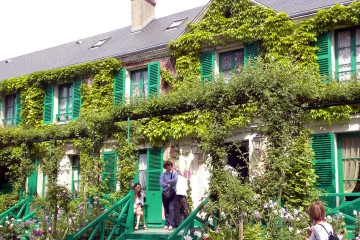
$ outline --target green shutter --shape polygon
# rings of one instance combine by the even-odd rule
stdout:
[[[22,120],[21,115],[20,117],[21,109],[21,99],[20,92],[16,93],[16,105],[15,120],[15,126],[17,126]]]
[[[331,74],[331,34],[332,33],[328,32],[317,37],[317,41],[313,45],[316,46],[320,48],[320,50],[316,52],[317,58],[318,56],[317,62],[319,66],[319,72],[321,75],[325,75],[330,76]]]
[[[244,48],[244,63],[245,67],[247,65],[247,61],[252,60],[254,60],[254,57],[257,57],[259,52],[259,41],[252,41],[254,42],[245,43]]]
[[[115,74],[114,79],[114,105],[119,105],[123,104],[124,100],[125,86],[125,69],[122,69]]]
[[[214,67],[215,56],[214,51],[205,51],[207,52],[202,52],[200,58],[201,69],[200,70],[201,76],[201,80],[206,82],[211,80],[211,77],[213,73]]]
[[[154,62],[156,63],[152,63],[148,64],[148,97],[157,96],[158,96],[159,88],[160,70],[160,62]]]
[[[37,170],[38,164],[38,160],[36,157],[35,162],[35,169],[34,167],[31,171],[31,175],[28,178],[28,191],[31,196],[37,196],[37,177],[38,173]]]
[[[162,164],[163,163],[162,156],[163,155],[162,148],[156,148],[154,149],[148,149],[147,158],[147,171],[146,202],[148,206],[148,223],[155,224],[162,223],[162,206],[161,204],[162,200],[161,196],[162,192],[162,188],[160,186],[160,177],[163,171]]]
[[[104,152],[103,155],[103,164],[104,162],[103,168],[102,179],[105,183],[107,187],[106,193],[114,192],[116,189],[116,164],[117,156],[116,152]]]
[[[44,124],[48,124],[53,122],[53,105],[54,89],[54,85],[52,84],[48,84],[45,88],[44,107],[43,122]]]
[[[81,103],[81,92],[80,88],[82,83],[82,79],[81,78],[76,80],[73,83],[73,87],[72,104],[72,120],[78,119],[80,111]]]
[[[311,146],[315,154],[313,162],[314,162],[315,173],[318,177],[316,181],[316,187],[320,189],[324,190],[329,193],[336,193],[335,176],[335,160],[334,137],[334,133],[327,133],[325,134],[319,134],[311,135]],[[323,200],[328,201],[329,205],[334,206],[336,198],[327,197]]]

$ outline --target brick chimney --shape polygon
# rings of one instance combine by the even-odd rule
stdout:
[[[131,29],[132,31],[136,31],[140,30],[145,26],[152,20],[155,18],[155,6],[156,4],[155,0],[131,0],[132,4],[132,24]]]

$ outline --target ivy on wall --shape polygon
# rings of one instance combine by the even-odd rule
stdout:
[[[103,190],[100,179],[102,165],[100,151],[109,139],[117,138],[118,166],[128,170],[117,173],[122,190],[128,189],[135,173],[134,159],[136,155],[137,146],[141,143],[149,142],[153,145],[161,145],[171,140],[178,140],[188,136],[195,136],[201,139],[201,148],[212,157],[209,163],[213,166],[211,191],[215,194],[222,194],[215,182],[223,181],[220,174],[226,152],[224,141],[230,135],[232,130],[246,127],[249,122],[256,121],[263,122],[258,130],[269,138],[269,151],[265,163],[278,175],[270,181],[268,177],[264,183],[270,183],[266,189],[269,193],[280,187],[282,193],[278,196],[292,202],[289,193],[298,190],[308,176],[313,179],[310,157],[306,154],[308,149],[304,137],[308,132],[303,127],[290,125],[296,120],[305,122],[314,119],[335,120],[349,118],[350,114],[359,108],[344,106],[338,115],[331,115],[340,108],[326,109],[327,113],[317,110],[306,111],[309,106],[334,102],[346,102],[359,100],[360,86],[356,81],[346,84],[322,83],[321,78],[312,67],[316,66],[316,52],[318,48],[311,45],[319,34],[340,25],[356,25],[360,16],[360,3],[355,2],[347,6],[336,5],[328,9],[319,11],[315,16],[297,24],[291,21],[288,15],[260,6],[254,6],[250,0],[213,0],[203,20],[198,23],[189,25],[190,31],[177,40],[170,43],[171,54],[176,60],[177,77],[162,69],[161,74],[163,81],[168,83],[174,88],[169,94],[151,99],[142,99],[113,109],[113,77],[115,72],[121,69],[122,65],[118,60],[110,59],[31,74],[28,76],[9,79],[0,83],[0,91],[2,95],[11,94],[21,91],[22,114],[23,120],[19,128],[0,128],[1,165],[9,166],[10,158],[5,159],[7,152],[11,151],[14,155],[18,149],[12,148],[26,142],[54,138],[76,139],[73,144],[80,150],[82,170],[82,186],[96,192]],[[265,62],[261,60],[254,64],[257,68],[248,67],[239,69],[241,74],[235,76],[229,84],[224,84],[221,78],[215,80],[210,84],[205,84],[199,81],[200,69],[200,49],[235,42],[241,43],[261,40],[262,52]],[[82,115],[79,120],[73,121],[61,126],[53,124],[42,126],[44,86],[51,83],[69,83],[80,77],[89,77],[91,85],[82,84]],[[293,149],[291,159],[303,159],[300,171],[304,174],[299,178],[290,180],[293,164],[283,165],[287,157],[283,155],[284,149]],[[297,192],[298,198],[307,200],[293,204],[306,204],[312,196],[308,190]],[[123,122],[129,117],[136,120],[131,121],[131,139],[127,139],[127,125]],[[30,170],[31,163],[21,160],[20,156],[14,156],[24,168]],[[292,142],[285,141],[281,136],[287,136]],[[93,190],[87,183],[95,183]],[[279,77],[269,78],[266,73]],[[280,73],[292,73],[290,77]],[[297,139],[293,133],[300,133]],[[298,62],[309,67],[299,66]],[[312,180],[308,188],[312,189]],[[296,151],[297,147],[303,151]]]

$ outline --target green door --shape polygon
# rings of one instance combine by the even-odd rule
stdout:
[[[37,171],[38,161],[39,160],[35,159],[35,168],[32,169],[31,174],[28,178],[28,191],[31,196],[36,196],[37,194]]]
[[[162,190],[160,186],[160,176],[162,173],[162,165],[163,159],[162,161],[163,149],[161,148],[156,148],[152,149],[147,149],[147,172],[146,177],[147,181],[146,188],[146,194],[147,216],[147,223],[152,224],[162,224],[162,197],[161,199]]]

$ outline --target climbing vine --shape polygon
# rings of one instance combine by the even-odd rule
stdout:
[[[305,206],[315,198],[314,185],[316,177],[312,168],[311,150],[306,137],[309,133],[302,123],[315,120],[331,121],[349,118],[350,114],[359,110],[358,105],[335,107],[326,107],[327,103],[360,101],[360,84],[354,80],[344,84],[333,82],[324,83],[322,77],[317,73],[316,52],[320,49],[312,45],[320,34],[340,25],[357,25],[360,18],[360,2],[355,2],[347,6],[335,5],[329,9],[320,11],[313,17],[296,24],[285,14],[260,6],[254,6],[250,0],[213,0],[203,19],[198,23],[189,25],[190,31],[168,45],[176,62],[176,78],[167,71],[161,68],[162,80],[172,87],[168,94],[156,98],[141,99],[113,108],[113,76],[123,66],[118,60],[110,59],[31,74],[27,76],[9,79],[0,83],[0,94],[5,95],[21,91],[22,115],[21,127],[0,129],[0,165],[8,167],[16,178],[20,189],[34,165],[32,161],[38,149],[45,149],[48,145],[27,147],[25,143],[57,138],[66,139],[67,144],[73,144],[80,154],[82,172],[81,188],[84,194],[94,196],[104,191],[105,187],[101,180],[102,167],[101,151],[105,148],[115,148],[118,154],[117,164],[121,170],[116,175],[121,194],[127,192],[134,178],[138,146],[146,142],[160,147],[172,140],[179,140],[192,135],[198,138],[211,174],[209,191],[216,201],[214,207],[233,189],[226,188],[229,177],[224,167],[227,148],[224,143],[234,130],[247,127],[250,122],[259,122],[257,130],[266,140],[266,152],[263,157],[264,169],[256,169],[264,174],[246,183],[247,188],[238,193],[239,199],[235,210],[247,208],[251,194],[259,194],[259,206],[269,200],[284,201],[295,206]],[[261,49],[260,58],[255,62],[248,62],[248,67],[241,67],[227,85],[220,76],[207,84],[200,81],[200,50],[234,42],[240,44],[260,39]],[[51,83],[69,83],[80,77],[86,78],[89,84],[82,84],[82,102],[80,119],[61,125],[42,125],[44,86]],[[128,130],[127,122],[129,117],[131,122]],[[236,186],[239,181],[233,181],[231,185]]]

